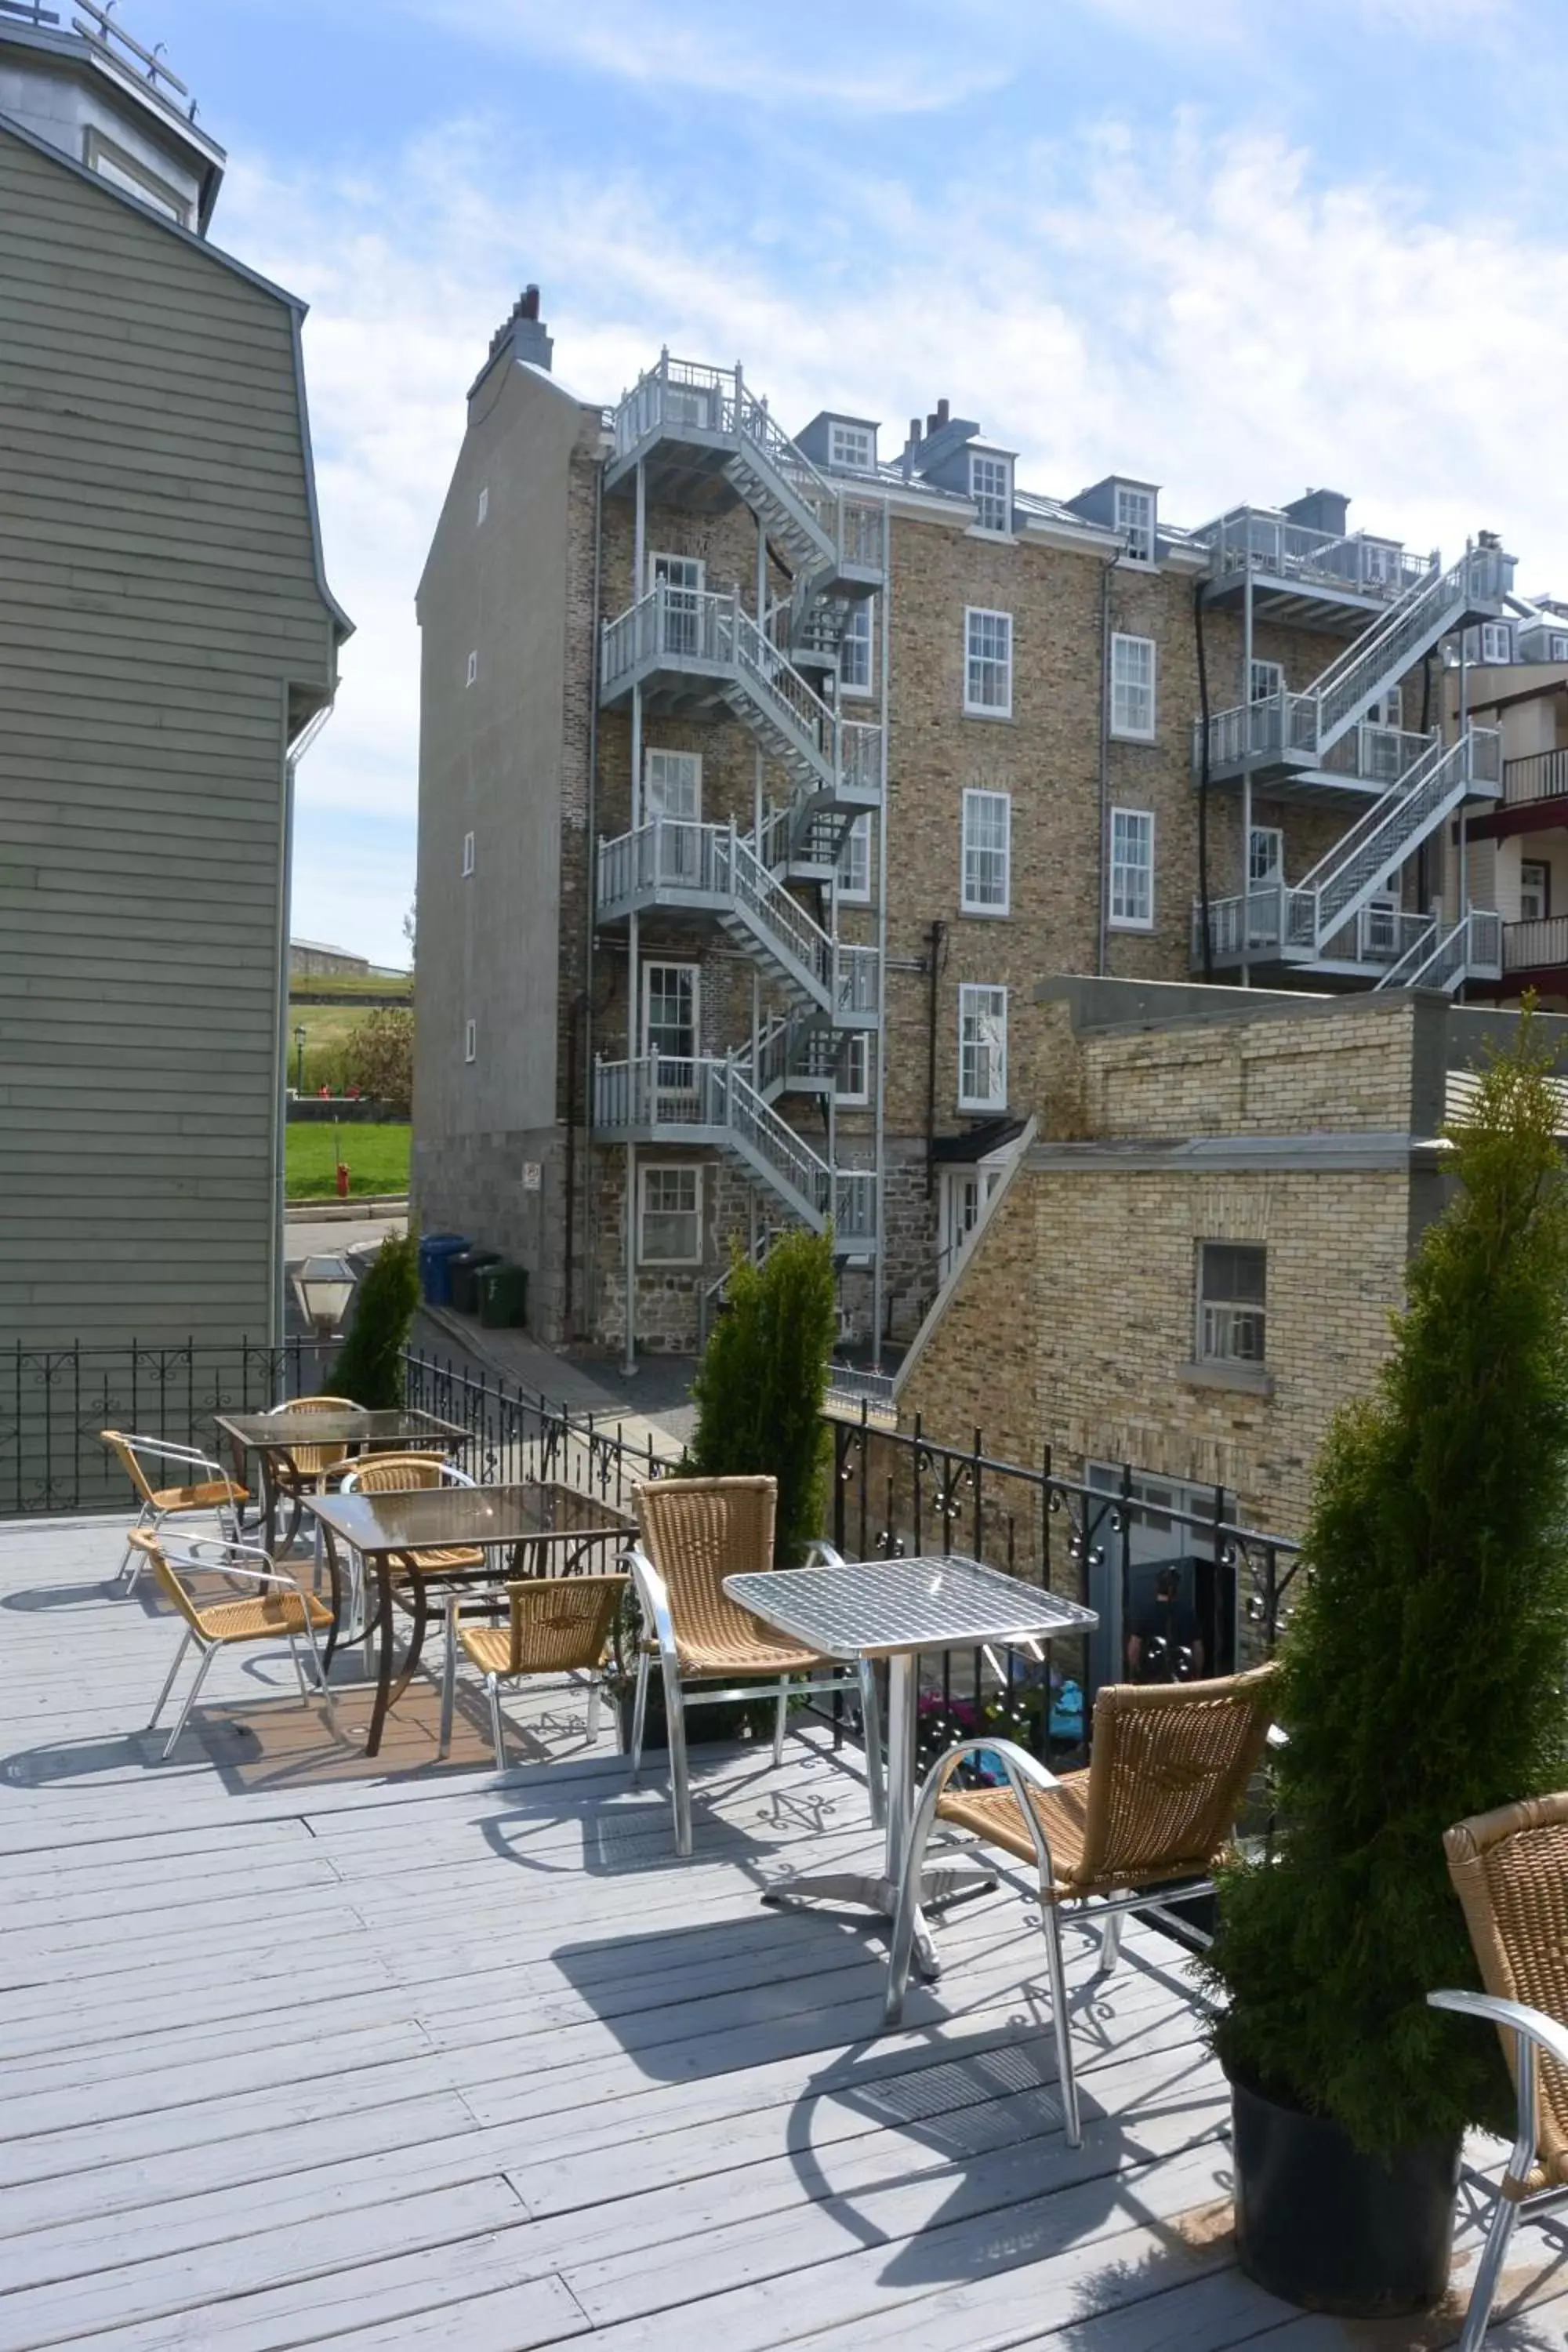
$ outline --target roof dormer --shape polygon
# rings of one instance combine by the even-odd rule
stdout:
[[[878,422],[842,413],[823,411],[795,436],[796,445],[814,464],[831,470],[859,474],[874,474],[878,467]]]
[[[1132,478],[1110,476],[1065,502],[1073,512],[1119,533],[1124,543],[1122,561],[1136,567],[1152,568],[1159,561],[1158,486]]]

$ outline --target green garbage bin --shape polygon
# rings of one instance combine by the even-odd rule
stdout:
[[[503,1261],[479,1269],[476,1277],[480,1324],[492,1328],[522,1326],[526,1319],[527,1269]]]

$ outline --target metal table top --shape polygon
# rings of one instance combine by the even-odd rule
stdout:
[[[892,1657],[914,1653],[1058,1637],[1088,1631],[1098,1622],[1097,1612],[962,1556],[890,1559],[832,1567],[736,1574],[724,1579],[726,1593],[764,1622],[823,1654],[834,1657]]]
[[[438,1438],[456,1442],[466,1439],[469,1433],[458,1425],[425,1412],[401,1408],[394,1410],[333,1411],[215,1415],[216,1425],[246,1450],[288,1449],[301,1445],[331,1446],[370,1444],[384,1445]]]
[[[496,1547],[555,1538],[563,1543],[591,1536],[624,1537],[633,1530],[633,1522],[609,1507],[573,1496],[571,1508],[563,1507],[559,1488],[536,1485],[435,1487],[392,1493],[340,1493],[305,1497],[305,1508],[360,1553],[369,1555],[468,1546]]]

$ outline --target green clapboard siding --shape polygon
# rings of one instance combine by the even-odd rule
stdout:
[[[266,1336],[272,1304],[278,943],[286,929],[286,734],[332,694],[339,622],[320,582],[296,360],[297,312],[288,299],[0,124],[0,1342],[173,1345],[187,1337]]]

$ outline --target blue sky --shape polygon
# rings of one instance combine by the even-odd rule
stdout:
[[[884,419],[889,445],[942,395],[1021,451],[1023,480],[1064,496],[1114,467],[1161,482],[1167,513],[1191,522],[1247,499],[1270,504],[1324,481],[1352,494],[1352,520],[1454,551],[1479,527],[1502,530],[1526,591],[1568,593],[1568,475],[1561,447],[1568,370],[1568,0],[963,0],[763,6],[727,0],[133,0],[125,21],[147,43],[161,39],[231,158],[214,239],[308,298],[307,353],[329,573],[360,630],[346,650],[339,707],[301,771],[294,929],[397,961],[412,883],[417,737],[416,581],[461,431],[464,391],[521,284],[538,280],[564,381],[612,400],[659,349],[744,366],[788,424],[830,404]]]

